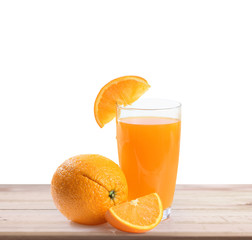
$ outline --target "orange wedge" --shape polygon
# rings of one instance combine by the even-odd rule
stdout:
[[[163,209],[162,204],[160,198],[157,193],[154,193],[144,196],[132,201],[123,203],[112,207],[106,212],[105,217],[108,222],[113,226],[118,229],[122,231],[130,232],[135,233],[140,233],[148,231],[152,229],[157,226],[160,222],[162,218],[163,213]]]
[[[94,106],[94,112],[95,118],[99,126],[102,127],[107,123],[111,121],[116,115],[116,106],[117,104],[125,106],[131,104],[135,101],[147,91],[150,86],[146,80],[140,77],[136,76],[125,76],[113,80],[108,83],[101,89],[96,98]]]

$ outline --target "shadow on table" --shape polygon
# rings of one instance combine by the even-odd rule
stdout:
[[[102,232],[107,232],[114,233],[118,232],[122,233],[122,232],[118,230],[113,227],[108,223],[101,224],[97,225],[87,225],[76,223],[72,221],[70,221],[70,223],[71,227],[72,227],[76,230],[80,230],[80,231],[82,230],[86,232],[88,231],[92,232],[96,231],[95,232],[99,231]]]

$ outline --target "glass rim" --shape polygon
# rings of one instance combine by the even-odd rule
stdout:
[[[144,110],[148,111],[163,110],[168,110],[177,109],[181,108],[182,104],[180,102],[173,100],[161,98],[145,98],[140,100],[142,100],[142,101],[146,100],[151,101],[162,101],[167,103],[171,103],[175,105],[174,106],[160,107],[152,107],[148,108],[140,107],[135,107],[131,105],[126,105],[126,106],[116,103],[116,105],[117,109],[124,110],[140,110],[144,111]],[[136,102],[132,103],[133,104]],[[136,101],[138,101],[137,99]]]

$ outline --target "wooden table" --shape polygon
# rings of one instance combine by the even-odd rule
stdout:
[[[177,185],[171,218],[161,223],[154,229],[144,234],[131,234],[122,232],[110,226],[108,223],[96,226],[87,226],[74,223],[64,218],[55,207],[51,198],[49,185],[0,185],[0,239],[8,240],[13,239],[59,239],[63,240],[70,239],[90,239],[95,240],[102,239],[106,240],[115,239],[127,240],[134,239],[177,239],[175,240],[185,239],[189,240],[196,239],[252,239],[252,185]]]

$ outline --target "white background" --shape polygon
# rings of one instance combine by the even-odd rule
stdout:
[[[98,92],[103,85],[114,78],[125,75],[138,75],[147,79],[151,87],[144,97],[160,97],[181,101],[183,105],[181,151],[178,178],[178,183],[252,183],[252,86],[252,1],[167,1],[128,1],[90,1],[9,1],[0,1],[0,177],[0,183],[49,183],[56,168],[67,158],[82,153],[99,153],[118,162],[115,134],[115,121],[100,129],[95,121],[93,113],[93,104]]]

